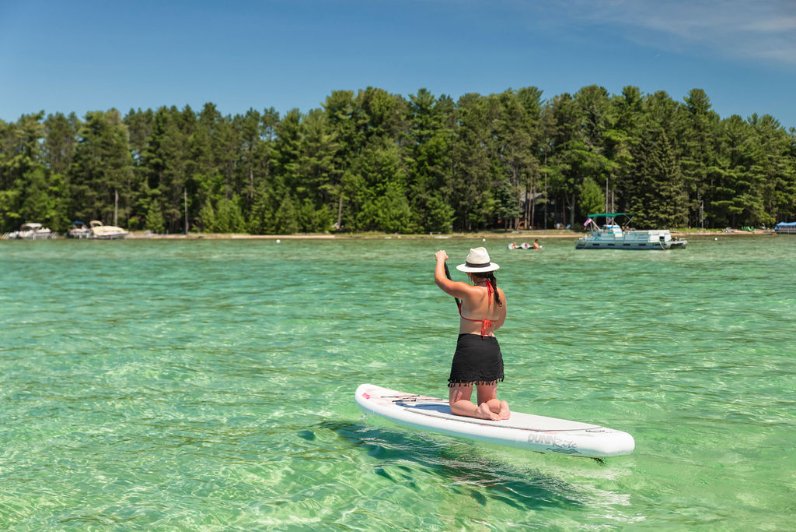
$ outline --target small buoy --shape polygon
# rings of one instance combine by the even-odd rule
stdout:
[[[714,237],[714,241],[718,241],[718,238],[716,237]]]
[[[279,240],[278,238],[276,241],[277,244],[280,244],[281,242],[280,238]]]
[[[487,240],[484,238],[482,238],[482,242],[485,242]]]

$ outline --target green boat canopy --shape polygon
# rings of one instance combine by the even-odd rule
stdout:
[[[629,217],[630,215],[626,213],[594,213],[586,215],[590,218],[612,218],[620,216],[624,216]]]

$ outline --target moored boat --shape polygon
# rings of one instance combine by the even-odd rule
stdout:
[[[78,220],[74,220],[72,225],[67,234],[68,238],[86,239],[90,238],[92,233],[90,228],[83,222]]]
[[[669,230],[644,230],[626,229],[614,221],[619,217],[625,217],[629,223],[630,215],[623,213],[593,213],[588,215],[588,219],[584,222],[584,226],[588,228],[589,234],[577,240],[576,249],[612,249],[635,250],[663,250],[685,248],[688,241],[673,238]],[[605,219],[606,223],[601,226],[596,222],[600,219]]]
[[[128,231],[116,226],[107,226],[97,220],[92,220],[90,223],[91,238],[104,240],[123,239],[128,235]]]
[[[48,228],[39,223],[27,222],[29,223],[22,224],[19,230],[8,233],[4,235],[6,239],[19,239],[30,240],[53,239],[57,237],[57,234],[53,232]]]
[[[796,234],[796,222],[781,222],[775,225],[774,230],[776,234]]]

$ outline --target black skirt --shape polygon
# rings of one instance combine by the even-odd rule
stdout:
[[[483,337],[476,334],[460,334],[458,337],[456,351],[454,355],[448,385],[450,387],[465,384],[494,384],[504,380],[504,366],[499,344],[496,337],[490,336]]]

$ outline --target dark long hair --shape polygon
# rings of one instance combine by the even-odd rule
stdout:
[[[497,282],[493,272],[491,271],[489,272],[473,272],[470,274],[477,278],[483,279],[487,279],[492,285],[494,293],[494,300],[497,306],[503,306],[497,289]]]

